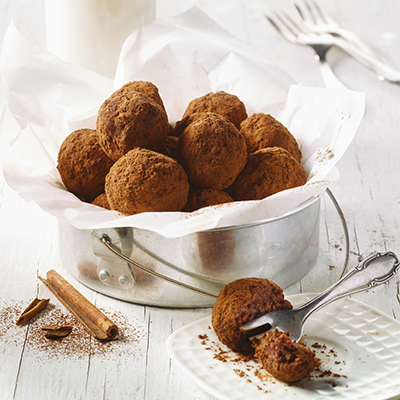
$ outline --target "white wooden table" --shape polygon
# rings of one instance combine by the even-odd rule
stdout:
[[[56,220],[33,204],[24,203],[6,184],[0,175],[0,399],[167,399],[210,399],[170,359],[165,350],[165,341],[176,329],[210,314],[210,309],[181,310],[146,307],[122,302],[91,291],[73,279],[61,265],[58,254]],[[400,146],[400,86],[377,80],[374,74],[340,51],[335,49],[329,54],[335,73],[348,87],[366,93],[366,113],[353,143],[338,165],[340,180],[332,189],[347,219],[350,237],[350,267],[373,252],[391,250],[400,254],[400,187],[399,182],[400,158],[397,151]],[[50,268],[55,268],[96,305],[115,316],[124,328],[127,340],[114,348],[100,350],[96,344],[87,340],[81,351],[59,352],[43,348],[34,324],[17,327],[13,324],[15,315],[7,313],[27,305],[32,298],[50,295],[36,279]],[[323,84],[311,50],[290,44],[280,37],[264,18],[263,13],[282,5],[280,1],[208,0],[158,0],[157,11],[159,17],[175,15],[195,3],[229,31],[278,64],[303,85],[319,86]],[[400,66],[400,3],[396,0],[336,0],[319,1],[341,25],[351,28],[388,58],[394,64]],[[322,291],[339,277],[344,263],[344,241],[341,223],[331,203],[326,199],[323,205],[321,220],[320,255],[311,273],[287,290],[287,294]],[[45,47],[44,2],[0,0],[0,33],[2,38],[10,21],[14,20],[20,32],[34,42]],[[400,319],[399,276],[387,284],[353,297],[379,309],[393,318]],[[6,145],[18,132],[17,126],[7,110],[3,92],[0,85],[0,158],[5,157]]]

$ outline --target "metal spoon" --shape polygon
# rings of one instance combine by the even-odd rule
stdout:
[[[241,329],[249,332],[251,337],[260,337],[264,332],[275,328],[288,333],[293,341],[297,341],[302,337],[304,323],[309,316],[324,306],[345,296],[369,289],[386,282],[396,275],[400,266],[397,256],[392,252],[378,253],[366,259],[359,264],[341,279],[309,302],[293,310],[277,310],[264,315],[244,325]]]

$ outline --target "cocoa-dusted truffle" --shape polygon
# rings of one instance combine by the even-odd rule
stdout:
[[[57,168],[64,184],[69,191],[73,193],[82,200],[90,202],[104,191],[105,177],[114,162],[104,153],[98,141],[97,135],[95,130],[87,129],[81,129],[73,132],[65,138],[59,149]]]
[[[292,306],[289,301],[285,300],[282,289],[273,282],[267,279],[257,278],[243,278],[234,281],[226,285],[221,291],[212,310],[212,326],[219,340],[232,350],[247,355],[254,353],[254,349],[251,342],[248,338],[250,334],[240,329],[245,324],[265,314],[278,309],[291,309]]]
[[[199,188],[191,187],[189,191],[188,201],[182,211],[191,212],[199,209],[204,207],[216,205],[226,203],[233,202],[232,197],[227,193],[223,191],[217,189],[207,188]]]
[[[176,153],[178,141],[178,137],[168,135],[160,151],[160,153],[161,153],[170,157],[176,159]]]
[[[247,150],[244,138],[235,126],[223,117],[213,113],[208,113],[188,126],[179,137],[177,149],[177,160],[184,168],[192,185],[196,187],[213,188],[221,190],[230,186],[243,168],[246,162],[247,154]]]
[[[300,186],[306,183],[307,175],[304,168],[289,152],[284,149],[276,147],[260,149],[249,155],[246,165],[237,178],[234,183],[232,189],[233,196],[235,200],[259,200],[284,190]]]
[[[115,93],[126,91],[135,91],[144,94],[150,98],[158,104],[165,110],[164,104],[159,92],[158,88],[152,83],[147,81],[130,81],[125,84],[119,89]]]
[[[170,126],[167,119],[167,116],[163,108],[147,96],[135,91],[124,90],[114,92],[101,106],[98,113],[96,126],[100,144],[107,155],[112,159],[116,161],[134,147],[141,147],[156,151],[160,150],[170,130]]]
[[[110,206],[108,202],[107,197],[105,192],[103,192],[92,201],[92,204],[106,209],[110,210]]]
[[[299,163],[301,160],[301,152],[296,140],[286,127],[269,114],[257,113],[252,115],[241,123],[240,132],[245,136],[248,152],[250,154],[262,148],[271,147],[280,147],[286,149]]]
[[[179,137],[187,126],[194,122],[198,119],[206,116],[209,112],[198,112],[191,114],[183,118],[175,124],[175,126],[170,134],[170,135],[174,136]]]
[[[122,157],[114,164],[106,178],[105,191],[111,208],[125,214],[135,214],[143,212],[157,211],[177,211],[181,210],[187,201],[189,186],[186,175],[183,169],[176,161],[169,157],[147,149],[138,148],[134,148]]]
[[[267,332],[259,339],[254,340],[253,345],[255,349],[255,355],[261,363],[264,369],[279,380],[285,382],[294,382],[309,376],[317,365],[315,355],[312,351],[301,344],[292,341],[287,333],[279,331],[275,329]]]
[[[182,118],[184,119],[192,114],[202,112],[212,112],[220,115],[226,118],[231,122],[239,129],[242,121],[247,118],[247,112],[244,104],[236,95],[230,94],[223,91],[219,91],[215,93],[210,93],[195,99],[190,102]]]

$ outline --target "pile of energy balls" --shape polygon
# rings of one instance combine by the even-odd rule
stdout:
[[[262,199],[280,191],[305,184],[306,172],[301,164],[301,152],[296,140],[286,127],[269,114],[259,113],[248,116],[245,106],[237,96],[222,91],[207,94],[191,101],[181,119],[174,126],[169,122],[167,113],[157,87],[152,82],[134,81],[126,84],[116,91],[101,105],[97,115],[96,129],[79,129],[67,136],[60,147],[57,167],[65,187],[83,201],[128,215],[146,212],[179,211],[191,212],[204,207],[237,201]]]

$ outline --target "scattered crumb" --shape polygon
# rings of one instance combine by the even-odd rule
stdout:
[[[199,339],[206,339],[209,337],[205,334],[203,335],[198,335]]]
[[[223,362],[227,362],[235,364],[233,370],[240,379],[244,379],[246,383],[252,383],[256,385],[257,390],[269,393],[270,385],[279,382],[265,370],[264,370],[258,360],[255,356],[244,356],[238,353],[233,352],[228,348],[220,343],[210,339],[207,334],[198,335],[201,345],[204,346],[204,349],[213,352],[213,359]],[[289,384],[281,382],[280,383],[285,385],[306,388],[306,382],[314,380],[322,380],[333,388],[341,384],[340,379],[347,378],[347,376],[336,373],[324,367],[320,359],[316,356],[317,366],[310,377],[298,382]],[[327,357],[338,357],[335,349],[328,348],[326,345],[315,342],[310,347]],[[346,364],[344,362],[335,360],[334,365]],[[251,379],[249,375],[253,375],[257,382]],[[301,342],[306,345],[305,341],[301,338]]]

